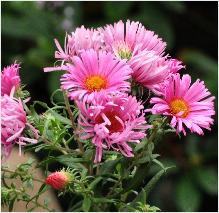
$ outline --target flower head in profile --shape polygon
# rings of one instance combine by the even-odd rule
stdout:
[[[162,95],[162,94],[165,89],[166,84],[168,84],[169,79],[174,75],[180,71],[182,69],[186,67],[181,63],[183,62],[176,59],[169,59],[164,63],[166,63],[168,72],[166,78],[164,78],[164,80],[157,84],[153,84],[151,88],[152,91],[157,95]]]
[[[97,51],[101,49],[102,49],[102,42],[103,44],[102,34],[98,31],[94,29],[87,29],[83,26],[82,26],[78,28],[77,27],[75,31],[70,34],[66,34],[65,40],[64,51],[61,47],[61,46],[57,40],[55,38],[55,43],[58,50],[55,53],[55,58],[58,59],[68,62],[72,62],[72,57],[76,55],[80,55],[81,51],[91,49],[93,49]]]
[[[75,55],[72,59],[74,64],[68,64],[62,68],[68,72],[61,77],[61,84],[63,89],[67,90],[70,98],[75,100],[76,99],[84,99],[89,102],[93,100],[95,94],[104,93],[112,93],[117,91],[124,92],[129,91],[130,85],[128,81],[130,79],[132,70],[130,68],[124,61],[115,59],[111,53],[101,52],[97,52],[93,49],[82,52],[80,57]]]
[[[135,82],[139,83],[140,84],[149,89],[153,89],[155,85],[162,83],[168,76],[169,74],[169,70],[167,62],[165,57],[161,57],[157,55],[155,55],[154,51],[148,51],[146,52],[142,52],[142,53],[135,56],[133,58],[129,63],[130,67],[134,70],[132,76]]]
[[[181,80],[179,74],[175,74],[170,77],[165,87],[161,98],[155,97],[151,99],[151,103],[155,105],[152,108],[152,114],[160,114],[167,115],[172,117],[171,124],[173,128],[177,127],[177,132],[183,132],[186,136],[185,125],[192,132],[194,132],[200,135],[204,135],[202,128],[210,130],[210,125],[213,124],[213,119],[210,117],[215,114],[213,101],[216,97],[213,97],[205,86],[203,81],[198,80],[191,85],[191,77],[188,75],[183,75]]]
[[[36,143],[37,142],[38,134],[36,129],[31,125],[27,122],[26,112],[25,112],[22,104],[21,99],[17,99],[11,96],[9,96],[5,94],[5,95],[1,97],[1,136],[2,152],[3,156],[7,158],[9,155],[12,149],[14,144],[19,144],[20,155],[21,153],[21,146],[26,145],[26,142],[32,143]],[[28,126],[33,132],[36,139],[31,139],[23,136],[23,133],[26,126]]]
[[[14,64],[11,65],[4,68],[3,67],[3,71],[1,73],[1,96],[3,96],[5,94],[10,95],[10,93],[13,87],[15,87],[15,90],[19,88],[17,87],[20,87],[21,79],[20,81],[19,71],[20,67],[19,64],[14,63]]]
[[[146,123],[143,110],[143,105],[137,101],[135,97],[129,96],[125,94],[118,94],[116,95],[104,95],[95,96],[95,99],[93,103],[88,105],[81,101],[78,101],[77,104],[80,110],[80,114],[78,122],[80,126],[79,133],[82,140],[86,139],[91,138],[92,142],[96,147],[96,153],[94,162],[99,162],[101,161],[103,149],[112,149],[116,151],[120,152],[127,157],[133,157],[132,149],[128,143],[139,143],[141,139],[145,138],[145,133],[146,129],[151,128]]]
[[[72,176],[71,173],[70,173],[66,171],[57,171],[52,173],[47,177],[45,182],[47,183],[45,184],[51,185],[54,189],[61,190],[65,188],[72,180]]]

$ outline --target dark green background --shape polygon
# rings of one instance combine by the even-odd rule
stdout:
[[[123,19],[137,20],[142,22],[146,28],[153,30],[167,42],[167,51],[171,56],[182,60],[186,66],[186,70],[182,70],[181,73],[189,73],[192,77],[194,82],[198,78],[204,80],[211,93],[216,96],[215,107],[217,112],[217,88],[218,28],[218,7],[217,2],[134,2],[2,2],[1,6],[2,12],[1,28],[2,36],[2,67],[11,64],[16,60],[21,63],[21,70],[22,82],[28,86],[26,87],[31,93],[32,100],[40,99],[38,100],[49,102],[49,98],[52,92],[59,87],[59,77],[61,73],[43,73],[43,67],[52,66],[55,61],[54,56],[55,46],[53,40],[56,37],[62,45],[64,41],[65,31],[70,32],[82,24],[88,27],[95,27],[114,22]],[[171,135],[165,138],[158,146],[157,152],[161,154],[161,158],[167,164],[176,164],[178,168],[174,170],[161,180],[149,198],[151,205],[155,205],[159,207],[164,211],[217,211],[217,158],[218,154],[217,141],[218,122],[216,113],[215,120],[215,124],[212,128],[212,132],[206,131],[204,137],[191,134],[179,140],[175,135]],[[64,210],[66,204],[61,200]]]

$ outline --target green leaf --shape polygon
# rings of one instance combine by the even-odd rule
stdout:
[[[204,190],[208,193],[214,195],[216,195],[218,191],[218,182],[217,173],[213,167],[208,167],[204,168],[200,168],[195,171],[195,174],[198,182],[203,189]]]
[[[149,168],[149,164],[140,164],[140,166],[138,167],[136,172],[134,176],[130,181],[124,182],[124,193],[130,190],[130,189],[134,189],[138,187],[143,181],[147,175],[148,170]]]
[[[145,138],[138,144],[137,144],[134,150],[134,152],[138,152],[139,150],[143,149],[145,145],[146,145],[148,141],[147,138]]]
[[[176,204],[178,208],[179,211],[187,211],[191,212],[198,211],[201,201],[201,194],[195,186],[191,179],[188,177],[183,177],[178,183],[176,186]]]
[[[149,162],[150,162],[151,159],[149,155],[146,154],[146,156],[141,158],[135,162],[137,163],[135,164],[143,164]]]
[[[64,124],[71,125],[71,123],[70,119],[66,119],[68,118],[62,116],[53,110],[49,110],[52,115],[58,120],[62,123]]]
[[[76,158],[71,155],[72,154],[66,154],[68,155],[63,155],[56,157],[57,161],[66,165],[71,165],[73,163],[78,163],[87,162],[85,159],[81,158]]]
[[[40,194],[44,193],[47,189],[48,188],[46,184],[44,184],[46,183],[42,184],[38,192],[38,194]]]
[[[73,156],[71,155],[73,154],[69,154],[67,155],[63,155],[56,157],[56,161],[65,165],[72,168],[86,168],[80,163],[88,162],[82,158],[77,158]]]
[[[163,164],[158,160],[157,159],[153,159],[153,162],[157,164],[159,166],[164,170],[165,170],[165,168]]]
[[[90,183],[89,187],[90,189],[94,189],[97,184],[104,178],[102,177],[98,177],[96,178]]]
[[[146,193],[144,189],[143,188],[139,194],[138,192],[138,194],[134,200],[132,201],[130,205],[133,207],[137,207],[138,203],[138,202],[145,203],[146,203]]]
[[[165,172],[164,168],[163,170],[159,171],[147,184],[144,188],[145,191],[147,196],[148,196],[148,195],[154,186]]]
[[[91,199],[89,197],[85,197],[83,201],[82,207],[84,212],[88,212],[91,206]]]
[[[49,109],[48,105],[45,103],[41,101],[34,101],[33,107],[35,107],[36,103],[37,104],[43,107],[44,108]]]
[[[93,198],[93,201],[96,203],[112,203],[116,201],[114,199],[110,199],[102,197],[100,198]]]
[[[117,160],[111,160],[107,161],[101,165],[100,172],[98,173],[102,175],[104,174],[111,173],[115,168],[118,163],[119,163],[120,159],[115,159]]]

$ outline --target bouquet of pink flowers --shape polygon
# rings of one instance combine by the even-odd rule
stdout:
[[[204,82],[198,79],[193,84],[189,74],[180,75],[179,71],[185,67],[182,62],[167,55],[165,51],[166,43],[153,32],[145,28],[141,23],[127,20],[125,23],[121,21],[95,29],[87,29],[83,26],[66,35],[64,47],[55,39],[56,48],[55,57],[59,65],[44,68],[44,72],[57,71],[65,71],[60,80],[62,86],[51,95],[51,106],[39,101],[33,101],[33,105],[29,104],[29,94],[21,84],[19,73],[20,66],[16,63],[3,69],[1,76],[1,117],[2,159],[6,161],[14,145],[18,143],[20,150],[24,146],[24,151],[43,152],[47,154],[36,165],[45,171],[45,178],[40,189],[33,198],[25,191],[26,183],[31,183],[35,180],[30,171],[32,166],[31,162],[19,165],[18,169],[2,179],[20,177],[24,185],[22,191],[3,183],[2,200],[5,205],[13,205],[15,193],[17,200],[24,200],[28,204],[34,200],[35,206],[31,210],[40,205],[38,201],[39,196],[51,187],[59,191],[59,197],[68,194],[71,198],[69,205],[69,211],[159,211],[158,207],[150,206],[147,199],[148,195],[161,176],[172,167],[167,167],[158,160],[159,154],[154,153],[154,146],[160,141],[165,134],[170,133],[178,135],[182,132],[186,137],[186,130],[203,136],[203,129],[210,130],[213,123],[212,117],[215,113],[213,100],[215,99],[205,86]],[[54,94],[63,92],[63,101],[58,103],[53,101]],[[157,165],[157,172],[152,175],[149,171],[153,164]],[[39,113],[35,106],[43,108],[43,113]],[[58,165],[60,169],[52,170],[54,163]],[[8,173],[8,168],[2,167],[3,174]],[[44,205],[47,210],[53,210]]]

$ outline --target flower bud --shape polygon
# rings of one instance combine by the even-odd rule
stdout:
[[[66,185],[67,185],[71,182],[72,178],[72,175],[68,172],[62,171],[58,171],[60,172],[54,172],[49,175],[46,179],[46,184],[50,185],[55,189],[60,190],[64,189]]]

